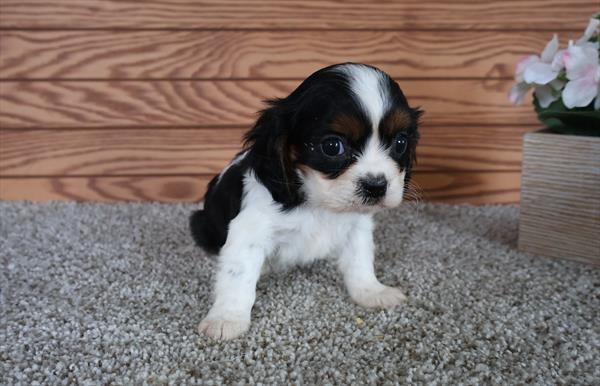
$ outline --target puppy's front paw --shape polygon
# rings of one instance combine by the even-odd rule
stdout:
[[[390,309],[395,307],[406,301],[406,297],[400,289],[382,285],[372,288],[368,288],[357,291],[353,291],[351,294],[352,299],[358,304],[364,307],[371,308],[381,308]]]
[[[250,320],[236,319],[230,320],[206,317],[199,325],[198,328],[199,333],[200,333],[213,338],[227,340],[235,338],[246,332],[249,328],[250,324]]]

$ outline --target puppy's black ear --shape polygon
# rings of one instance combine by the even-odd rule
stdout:
[[[412,119],[413,124],[411,130],[412,131],[411,135],[414,139],[413,144],[413,148],[411,149],[412,163],[416,163],[416,153],[415,148],[420,137],[418,130],[421,123],[421,118],[424,113],[424,111],[419,107],[415,108],[410,108],[410,112]]]
[[[283,142],[286,136],[285,129],[283,122],[286,118],[283,105],[285,101],[278,99],[265,101],[270,107],[261,111],[259,116],[253,128],[245,134],[244,147],[250,149],[252,153],[264,155],[271,158],[277,156],[276,152],[278,144]]]
[[[405,186],[408,188],[412,175],[412,171],[413,167],[417,164],[417,160],[416,149],[420,136],[418,129],[420,125],[420,120],[424,112],[420,107],[415,108],[410,108],[410,112],[412,123],[410,130],[410,139],[409,158],[409,162],[406,168],[405,182]]]
[[[420,121],[422,116],[425,112],[419,107],[415,107],[417,108],[411,108],[411,114],[413,121],[417,127],[420,125]]]
[[[277,99],[266,102],[271,106],[262,111],[255,125],[245,136],[245,148],[249,150],[247,158],[258,179],[271,193],[274,200],[280,203],[287,209],[297,206],[302,200],[300,189],[300,182],[295,170],[295,150],[291,132],[294,126],[292,120],[293,114],[286,109],[285,100]]]

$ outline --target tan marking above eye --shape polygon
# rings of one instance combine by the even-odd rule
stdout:
[[[335,117],[331,124],[331,129],[335,132],[340,134],[356,142],[363,136],[365,135],[366,129],[360,120],[349,115],[343,114]]]
[[[382,121],[380,125],[380,130],[381,134],[386,135],[392,136],[403,129],[408,128],[412,123],[412,118],[409,112],[405,110],[400,109],[396,109],[386,115],[386,116]]]

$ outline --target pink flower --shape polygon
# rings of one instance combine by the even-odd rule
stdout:
[[[517,82],[510,91],[509,98],[513,104],[520,104],[530,88],[534,87],[536,99],[541,107],[545,108],[561,97],[561,90],[564,104],[568,108],[588,106],[595,99],[594,108],[600,110],[600,64],[599,53],[600,43],[590,41],[593,35],[600,32],[600,20],[592,18],[589,23],[582,37],[575,42],[570,42],[567,50],[559,50],[559,43],[556,34],[546,47],[540,56],[532,55],[524,58],[517,63],[515,79]]]
[[[584,107],[591,103],[594,98],[596,98],[594,109],[600,109],[600,60],[598,56],[598,43],[585,42],[585,44],[577,45],[570,42],[569,46],[563,56],[566,72],[566,76],[569,80],[566,85],[562,94],[563,102],[567,108],[580,107]]]
[[[557,77],[561,69],[553,59],[558,51],[559,45],[558,36],[554,34],[553,38],[546,46],[540,57],[534,56],[535,59],[531,60],[524,70],[523,73],[523,79],[526,83],[533,84],[544,85],[549,83]]]
[[[548,43],[540,56],[532,55],[524,58],[517,63],[515,79],[517,83],[511,90],[509,94],[510,101],[514,104],[518,104],[522,103],[524,97],[530,87],[536,87],[535,94],[542,107],[546,107],[551,103],[560,97],[560,90],[563,84],[556,79],[563,67],[562,62],[556,59],[559,46],[559,42],[556,33]]]

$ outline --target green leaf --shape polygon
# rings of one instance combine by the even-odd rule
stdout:
[[[560,99],[552,103],[546,108],[541,107],[536,97],[534,95],[534,106],[540,120],[549,129],[556,132],[568,134],[579,135],[600,136],[600,111],[593,109],[593,101],[588,107],[568,109]]]

